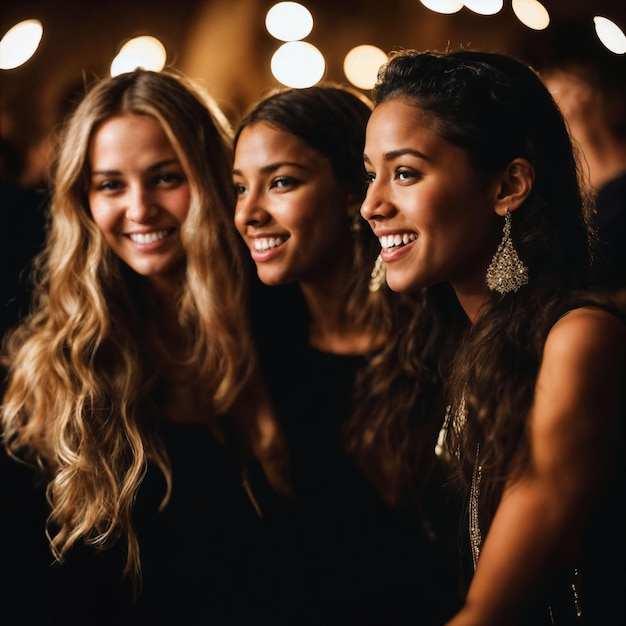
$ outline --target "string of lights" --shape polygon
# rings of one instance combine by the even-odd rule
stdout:
[[[302,88],[316,84],[324,77],[327,64],[323,52],[306,40],[314,29],[315,21],[312,12],[302,3],[286,1],[274,4],[265,14],[265,27],[268,33],[280,43],[271,58],[270,64],[273,77],[280,83],[291,87]],[[37,51],[44,34],[44,25],[38,19],[27,19],[12,26],[0,40],[0,70],[14,70],[28,61]],[[110,65],[110,75],[131,71],[139,66],[159,72],[167,64],[167,52],[165,46],[155,37],[145,35],[125,41]],[[351,49],[345,56],[343,68],[347,80],[356,87],[363,89],[372,89],[378,69],[387,59],[386,53],[375,45],[364,43]],[[494,15],[504,8],[504,0],[418,0],[422,5],[433,12],[449,15],[465,10],[486,16]],[[511,0],[511,9],[516,18],[527,28],[540,31],[549,28],[551,20],[548,8],[537,0]],[[614,54],[626,54],[626,35],[620,26],[606,16],[596,15],[593,19],[596,35],[604,46]]]

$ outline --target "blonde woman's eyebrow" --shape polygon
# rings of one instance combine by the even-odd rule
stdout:
[[[149,166],[146,170],[151,173],[159,170],[170,165],[180,165],[179,159],[175,158],[165,159],[157,162]],[[96,170],[92,171],[91,176],[117,176],[123,173],[119,170],[112,169],[110,170]]]

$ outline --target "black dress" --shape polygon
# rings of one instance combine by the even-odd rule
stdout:
[[[219,625],[264,626],[279,623],[270,607],[276,586],[274,562],[264,525],[242,487],[239,460],[235,447],[219,445],[202,425],[164,424],[162,435],[172,464],[173,490],[170,502],[162,512],[157,511],[166,485],[157,467],[150,467],[139,491],[135,509],[135,523],[140,545],[144,586],[135,600],[129,579],[121,575],[126,554],[120,542],[100,552],[80,542],[71,551],[62,565],[54,564],[44,533],[45,520],[49,512],[44,490],[31,469],[0,453],[0,534],[2,538],[0,595],[1,621],[5,626],[72,625],[106,626],[131,625]]]
[[[405,625],[440,626],[459,609],[459,567],[454,546],[443,546],[427,532],[412,511],[394,509],[382,499],[364,474],[343,450],[341,431],[350,414],[355,377],[365,362],[364,356],[331,354],[311,348],[302,333],[299,321],[305,313],[295,291],[291,287],[281,291],[273,287],[263,300],[263,311],[255,317],[263,373],[281,419],[290,450],[295,499],[285,510],[290,517],[283,525],[283,546],[290,542],[285,563],[290,575],[290,592],[286,598],[284,623],[293,626],[398,626]],[[456,510],[448,512],[455,535],[459,524]],[[442,503],[446,493],[437,487],[433,490]]]

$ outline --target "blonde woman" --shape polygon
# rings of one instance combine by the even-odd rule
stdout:
[[[53,599],[47,613],[68,624],[91,609],[94,623],[174,623],[193,623],[225,618],[251,624],[263,614],[258,605],[248,622],[248,607],[255,605],[252,573],[262,534],[258,502],[242,485],[237,446],[231,445],[229,413],[240,413],[243,405],[256,410],[251,389],[255,359],[247,325],[245,301],[246,278],[237,234],[232,225],[231,134],[227,121],[205,92],[182,75],[139,70],[99,82],[80,103],[63,131],[56,162],[49,237],[38,262],[32,314],[7,338],[6,351],[10,363],[2,409],[3,438],[8,454],[32,467],[50,506],[34,504],[37,514],[26,513],[25,495],[18,490],[6,509],[14,510],[13,531],[28,532],[19,522],[21,514],[37,534],[27,559],[18,540],[12,586],[3,589],[11,603],[28,589],[26,612],[40,593]],[[29,484],[23,469],[4,457],[2,483]],[[41,553],[44,529],[50,545]],[[38,527],[37,515],[47,517]]]

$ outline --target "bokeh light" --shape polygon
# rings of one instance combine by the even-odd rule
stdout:
[[[536,0],[512,0],[512,9],[519,20],[526,26],[535,30],[543,30],[547,28],[550,22],[550,16],[543,4]]]
[[[362,89],[372,89],[376,81],[379,68],[383,64],[388,60],[386,53],[378,47],[371,45],[360,45],[349,51],[344,60],[343,68],[346,76],[350,82],[355,86]]]
[[[464,4],[463,2],[456,0],[420,0],[421,3],[427,8],[435,12],[443,14],[452,14],[458,12],[463,8]]]
[[[279,2],[269,9],[266,15],[265,22],[267,31],[276,39],[287,42],[301,40],[310,34],[313,26],[313,19],[309,10],[304,6],[295,2]]]
[[[297,41],[285,43],[273,54],[271,61],[271,70],[274,77],[281,83],[289,87],[302,88],[313,86],[323,78],[326,67],[325,59],[320,51],[310,43]]]
[[[617,24],[607,18],[600,16],[595,16],[593,19],[597,35],[602,43],[611,51],[617,54],[622,54],[626,53],[626,35]]]
[[[0,41],[0,69],[7,70],[16,68],[22,65],[32,57],[36,51],[39,45],[43,35],[43,27],[40,21],[35,19],[29,19],[16,24],[6,32]]]
[[[148,70],[161,71],[165,65],[166,59],[166,50],[162,43],[154,37],[150,36],[142,36],[131,39],[124,44],[111,64],[110,75],[114,76],[132,71],[139,67]]]
[[[492,15],[497,13],[503,8],[503,0],[466,0],[463,4],[469,9],[476,13],[483,15]]]

